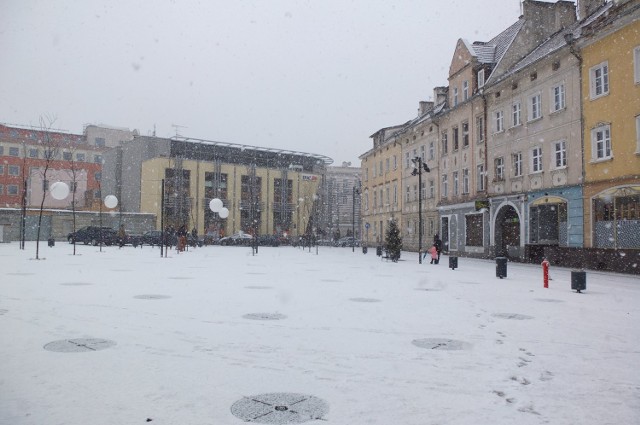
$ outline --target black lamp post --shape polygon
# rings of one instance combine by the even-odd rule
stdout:
[[[359,195],[361,192],[359,188],[359,182],[358,184],[354,183],[353,189],[352,208],[352,252],[355,252],[355,211],[356,199],[356,195]]]
[[[418,239],[419,247],[419,264],[422,264],[422,230],[423,226],[422,221],[422,174],[423,170],[428,173],[430,170],[426,163],[423,163],[422,158],[423,157],[417,156],[411,160],[414,165],[414,169],[411,174],[413,176],[418,175],[418,193],[419,209],[418,213],[419,217]]]

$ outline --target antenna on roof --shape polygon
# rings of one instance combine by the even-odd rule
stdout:
[[[188,127],[180,125],[172,124],[172,128],[173,126],[175,129],[175,135],[176,137],[180,136],[179,133],[179,129],[182,128],[188,128]]]

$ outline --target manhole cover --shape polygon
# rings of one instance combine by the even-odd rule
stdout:
[[[494,317],[508,319],[519,320],[523,320],[534,319],[532,318],[534,317],[525,315],[512,313],[496,313],[491,315]]]
[[[536,299],[536,301],[544,302],[555,303],[561,303],[565,301],[554,299]]]
[[[133,298],[138,299],[150,299],[154,300],[163,299],[167,299],[171,298],[171,297],[167,295],[151,294],[141,294],[143,295],[138,295],[133,297]]]
[[[85,286],[92,285],[91,283],[83,282],[69,282],[65,283],[61,283],[60,285],[69,286]]]
[[[412,344],[418,347],[423,348],[435,350],[446,350],[451,351],[458,350],[462,350],[470,348],[470,344],[462,341],[443,338],[425,338],[423,339],[417,339],[412,341]]]
[[[380,300],[379,299],[371,298],[350,298],[351,301],[358,302],[362,302],[371,303],[380,302]]]
[[[267,286],[261,286],[255,285],[257,286],[245,286],[245,288],[250,289],[270,289],[273,287]]]
[[[270,424],[289,424],[302,423],[313,420],[323,420],[329,409],[328,404],[323,400],[310,395],[291,393],[271,393],[245,397],[231,405],[231,413],[245,422],[250,422]]]
[[[54,341],[46,344],[43,348],[49,351],[60,352],[76,352],[97,351],[109,348],[117,344],[115,341],[93,338],[80,338],[78,339],[74,339]]]
[[[288,316],[282,314],[276,313],[251,313],[243,316],[243,318],[247,319],[256,320],[279,320],[284,319]]]

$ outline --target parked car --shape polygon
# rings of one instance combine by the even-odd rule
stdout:
[[[67,239],[69,243],[82,243],[86,245],[91,244],[95,246],[99,245],[101,242],[105,245],[112,245],[117,244],[118,236],[118,232],[110,227],[86,226],[68,234]]]
[[[360,240],[353,237],[345,237],[338,239],[334,244],[334,246],[341,247],[349,247],[354,246],[359,247],[360,245]]]
[[[240,245],[249,246],[253,240],[253,238],[251,235],[244,233],[236,233],[236,234],[226,237],[221,238],[219,241],[220,245],[226,246],[231,245]]]
[[[257,245],[260,246],[267,246],[276,247],[280,246],[281,242],[279,237],[275,235],[260,235],[257,239]]]
[[[150,231],[144,232],[142,236],[140,241],[142,245],[149,245],[153,246],[162,244],[162,232],[158,230],[152,230]]]

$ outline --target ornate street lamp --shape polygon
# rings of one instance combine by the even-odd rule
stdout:
[[[359,187],[360,186],[359,182],[355,182],[353,188],[352,209],[352,252],[355,252],[355,211],[356,199],[356,195],[360,195],[361,191]]]
[[[422,231],[423,227],[422,218],[422,174],[423,170],[428,173],[430,170],[426,163],[423,163],[422,158],[423,157],[417,156],[411,160],[414,164],[414,168],[411,174],[413,176],[418,175],[418,193],[419,209],[418,213],[419,217],[418,240],[419,264],[422,264]]]

